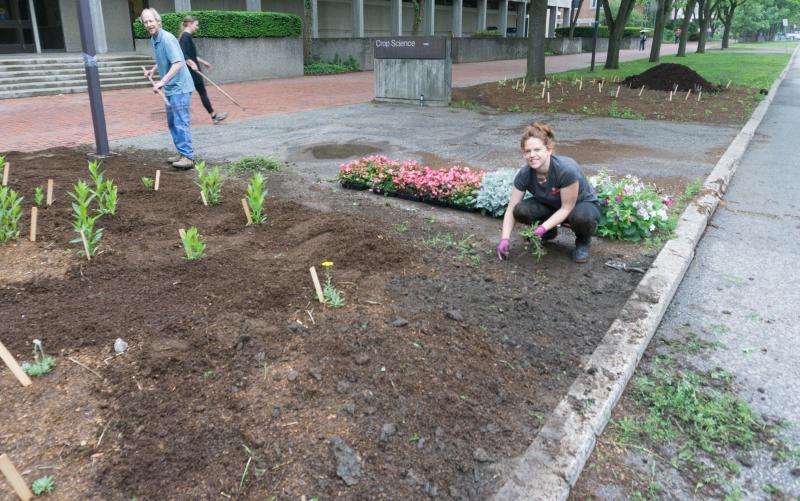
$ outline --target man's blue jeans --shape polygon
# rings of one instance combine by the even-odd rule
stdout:
[[[191,129],[190,128],[190,106],[191,92],[167,96],[170,106],[166,107],[167,123],[176,149],[179,154],[190,159],[194,159]]]

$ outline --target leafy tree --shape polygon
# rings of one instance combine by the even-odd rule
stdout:
[[[677,57],[686,57],[686,48],[689,32],[689,27],[695,8],[696,0],[687,0],[686,6],[684,8],[684,17],[681,26],[681,32]]]
[[[572,39],[574,38],[574,32],[579,16],[581,10],[585,0],[579,0],[577,7],[571,10],[570,13],[569,38]]]
[[[713,15],[717,8],[717,4],[722,0],[698,0],[699,24],[699,35],[696,53],[704,53],[709,29],[709,27],[713,19]]]
[[[604,68],[609,69],[619,69],[619,53],[626,23],[635,4],[635,0],[621,0],[615,16],[612,10],[611,3],[607,0],[602,0],[602,3],[609,32],[608,46],[606,60]]]
[[[667,18],[672,6],[672,0],[658,0],[656,14],[654,32],[652,40],[649,62],[659,62],[660,58],[660,51]]]

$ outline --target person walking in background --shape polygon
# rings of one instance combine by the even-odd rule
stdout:
[[[676,28],[674,31],[675,43],[677,44],[679,41],[680,37],[682,33],[682,29],[680,28]]]
[[[196,90],[201,99],[202,104],[212,118],[214,124],[217,125],[227,117],[229,113],[223,112],[215,113],[207,93],[202,75],[200,73],[200,66],[201,64],[208,69],[212,69],[212,65],[197,55],[197,51],[192,36],[199,28],[199,22],[194,16],[185,16],[182,22],[179,43],[188,67]]]
[[[640,52],[645,50],[645,48],[647,37],[647,32],[643,30],[643,31],[640,32],[639,47]]]
[[[194,86],[178,42],[174,35],[163,30],[161,24],[161,17],[155,9],[147,8],[142,11],[141,20],[145,28],[151,36],[151,43],[156,63],[153,67],[144,72],[146,77],[151,78],[157,69],[161,77],[159,81],[153,84],[153,91],[157,92],[162,89],[168,102],[166,107],[167,122],[178,156],[168,159],[174,168],[184,170],[194,168],[194,155],[190,122],[190,101]]]

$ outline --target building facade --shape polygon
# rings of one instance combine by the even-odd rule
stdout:
[[[428,35],[456,37],[468,37],[480,30],[495,30],[504,37],[523,37],[527,35],[529,0],[418,0],[420,18],[415,19],[415,4],[410,0],[311,0],[313,38],[360,38],[373,36]],[[0,0],[0,53],[81,52],[77,13],[78,0]],[[90,0],[93,21],[95,28],[95,45],[99,53],[133,51],[134,45],[131,24],[143,8],[150,7],[162,12],[183,12],[191,10],[228,10],[285,12],[302,16],[304,0]],[[547,33],[552,37],[556,27],[568,23],[572,5],[572,0],[548,0]],[[584,0],[585,5],[597,0]]]

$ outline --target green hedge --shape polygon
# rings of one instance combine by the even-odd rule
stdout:
[[[594,35],[594,28],[590,26],[576,26],[574,32],[574,37],[581,37],[592,38]],[[639,36],[640,30],[645,28],[639,27],[626,27],[624,31],[624,37]],[[609,38],[609,31],[607,26],[600,26],[598,30],[598,38]],[[558,27],[556,31],[557,36],[564,37],[569,37],[569,27]]]
[[[252,38],[275,37],[301,37],[302,25],[300,17],[291,14],[267,12],[217,11],[197,11],[178,13],[162,13],[162,28],[177,36],[181,22],[186,15],[191,15],[197,18],[200,23],[200,28],[193,36],[197,38]],[[134,37],[140,39],[149,38],[149,33],[145,30],[141,20],[137,19],[133,24]]]

